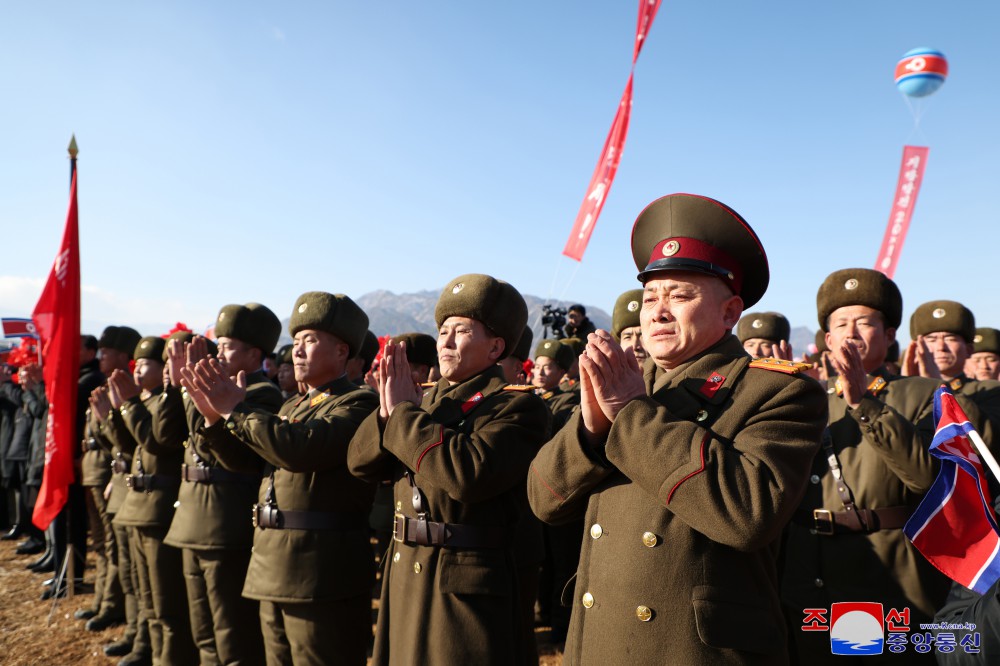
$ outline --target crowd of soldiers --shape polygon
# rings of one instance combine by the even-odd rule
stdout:
[[[275,351],[283,326],[273,311],[257,303],[221,307],[211,340],[182,331],[163,339],[117,325],[81,342],[78,477],[66,509],[44,535],[30,525],[31,506],[40,483],[46,407],[39,367],[23,366],[18,385],[1,375],[3,473],[16,524],[4,538],[24,538],[19,554],[45,552],[30,568],[53,572],[74,543],[73,576],[83,576],[87,533],[95,556],[93,606],[75,612],[91,632],[124,624],[124,636],[103,649],[122,664],[364,664],[370,652],[375,664],[538,664],[534,626],[543,622],[565,648],[564,663],[785,664],[834,662],[828,633],[804,630],[803,613],[839,602],[875,601],[902,612],[912,627],[938,620],[975,622],[981,629],[957,634],[958,651],[937,651],[938,660],[999,657],[997,589],[981,596],[952,583],[920,556],[901,529],[934,480],[938,465],[929,452],[934,392],[949,385],[988,444],[1000,418],[1000,330],[977,328],[971,311],[955,301],[933,301],[916,307],[909,323],[911,341],[899,360],[890,356],[903,311],[901,292],[882,272],[858,268],[838,269],[819,286],[817,353],[793,361],[788,320],[774,312],[750,312],[770,282],[766,255],[756,233],[740,215],[717,200],[674,194],[652,202],[636,219],[631,244],[642,287],[624,292],[614,304],[612,331],[596,330],[582,306],[570,307],[566,338],[533,341],[524,299],[510,283],[486,275],[466,274],[447,283],[435,307],[438,334],[396,333],[381,350],[364,311],[346,295],[304,292],[290,310],[292,343]],[[934,652],[908,651],[906,662],[935,659]],[[372,589],[380,596],[373,638]]]

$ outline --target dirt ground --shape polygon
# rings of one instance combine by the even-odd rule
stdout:
[[[51,601],[41,601],[42,584],[51,574],[35,574],[24,567],[37,559],[37,555],[16,555],[15,550],[19,541],[0,541],[0,662],[6,666],[66,665],[79,666],[110,666],[118,661],[103,655],[102,646],[120,638],[124,627],[116,627],[97,633],[84,630],[82,621],[73,619],[73,612],[80,608],[89,607],[93,598],[91,585],[86,585],[72,598],[59,599],[55,607]],[[540,666],[559,666],[562,656],[547,640],[548,632],[546,628],[539,628],[536,635],[539,640]],[[92,562],[88,561],[85,583],[93,582]],[[47,620],[54,607],[50,624]]]

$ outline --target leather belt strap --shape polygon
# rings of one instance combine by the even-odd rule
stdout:
[[[193,482],[210,484],[213,483],[243,483],[255,485],[259,484],[260,478],[250,474],[237,473],[229,471],[219,467],[197,466],[191,466],[184,464],[182,467],[182,479],[187,482]]]
[[[369,526],[367,515],[359,513],[321,512],[315,511],[291,511],[281,510],[272,504],[254,504],[253,509],[252,520],[254,527],[265,529],[335,530],[340,531],[367,530]]]
[[[134,491],[143,491],[148,492],[159,489],[172,489],[180,486],[181,480],[179,477],[165,475],[151,474],[130,474],[125,476],[125,480],[126,486]]]
[[[861,533],[866,534],[883,530],[900,529],[905,525],[913,512],[909,507],[896,506],[877,509],[858,509],[838,511],[832,511],[825,509],[814,509],[811,515],[801,511],[795,515],[795,522],[815,530],[816,535],[831,536],[835,534]]]
[[[467,525],[438,522],[410,518],[398,513],[394,515],[393,540],[408,545],[416,545],[455,548],[503,548],[512,544],[512,531],[507,528],[487,526]]]

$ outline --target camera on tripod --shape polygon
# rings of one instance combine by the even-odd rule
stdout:
[[[543,324],[543,338],[550,338],[561,339],[565,336],[564,329],[566,322],[567,309],[543,303],[541,323]]]

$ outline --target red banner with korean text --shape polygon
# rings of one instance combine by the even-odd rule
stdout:
[[[889,220],[878,257],[874,268],[889,277],[893,278],[916,203],[923,176],[929,150],[927,147],[913,146],[904,146],[903,156]]]
[[[69,209],[62,243],[45,286],[31,317],[41,338],[44,383],[49,406],[42,482],[31,521],[41,529],[45,529],[66,503],[69,486],[74,480],[73,464],[76,433],[76,413],[81,344],[80,333],[80,269],[76,171],[71,186]]]
[[[662,0],[639,0],[639,11],[634,45],[631,71],[610,130],[563,252],[568,257],[580,261],[587,246],[616,174],[624,147],[627,134],[632,104],[632,94],[634,70],[636,62]]]

